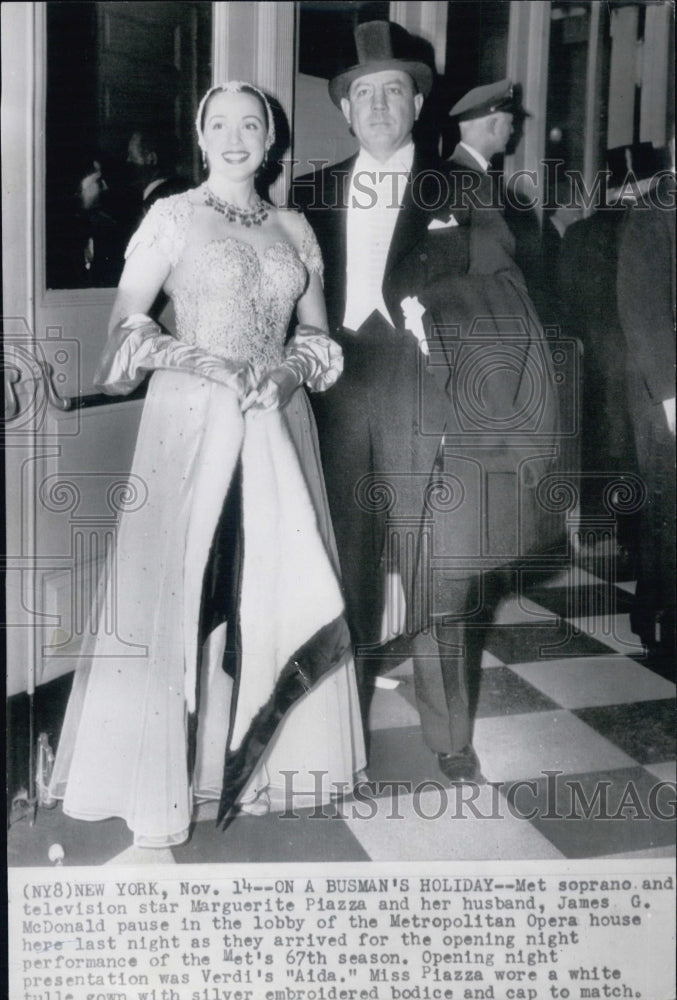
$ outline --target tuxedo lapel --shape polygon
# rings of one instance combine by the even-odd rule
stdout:
[[[324,176],[322,188],[318,195],[323,198],[323,207],[337,210],[337,220],[343,218],[343,228],[345,232],[345,217],[339,214],[347,209],[349,179],[355,164],[356,155],[349,159],[331,167],[326,168],[323,172]]]
[[[318,233],[325,262],[325,293],[331,326],[340,326],[345,310],[346,292],[347,240],[347,206],[349,179],[353,169],[356,155],[347,160],[323,171],[323,189],[315,195],[322,199],[322,234]]]
[[[347,215],[349,179],[352,174],[356,158],[353,157],[334,171],[334,188],[332,192],[337,211],[331,213],[335,227],[334,237],[337,254],[338,267],[340,276],[345,274],[347,257]]]
[[[426,167],[420,154],[417,150],[414,157],[410,179],[406,187],[401,208],[398,217],[386,262],[384,277],[384,284],[391,271],[402,258],[418,243],[425,233],[429,219],[429,213],[417,203],[421,192],[420,183],[416,179]]]

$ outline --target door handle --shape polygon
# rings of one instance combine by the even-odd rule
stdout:
[[[72,399],[69,397],[62,397],[54,385],[53,379],[54,379],[53,367],[49,362],[42,360],[37,363],[42,371],[48,400],[53,406],[61,411],[68,411],[72,406]]]
[[[15,418],[19,411],[19,402],[16,392],[15,387],[21,378],[21,369],[14,365],[4,362],[3,366],[4,376],[5,401],[4,404],[4,420],[9,421]]]
[[[4,404],[4,420],[8,422],[14,420],[19,414],[21,408],[16,388],[22,377],[22,369],[14,364],[3,361],[5,399]],[[36,360],[36,364],[42,375],[46,395],[49,402],[57,409],[63,412],[70,410],[73,404],[72,397],[61,397],[53,382],[53,367],[49,362],[42,360]]]

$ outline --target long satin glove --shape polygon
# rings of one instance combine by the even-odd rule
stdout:
[[[185,344],[162,332],[162,328],[145,314],[133,314],[115,327],[111,332],[94,377],[94,383],[102,392],[112,395],[127,395],[137,388],[149,370],[166,369],[185,371],[208,379],[231,388],[242,400],[252,384],[252,373],[249,365],[219,358],[193,345]]]
[[[284,371],[289,371],[296,376],[298,385],[305,383],[311,391],[319,392],[328,389],[337,381],[343,370],[343,353],[339,344],[332,340],[326,332],[316,327],[302,324],[297,326],[294,333],[285,350],[285,359],[280,368]],[[278,368],[269,373],[273,377]]]

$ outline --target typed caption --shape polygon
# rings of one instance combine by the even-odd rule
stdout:
[[[666,956],[674,954],[674,879],[667,862],[643,862],[628,866],[581,862],[553,874],[554,865],[469,866],[401,865],[396,876],[381,866],[323,865],[277,867],[266,875],[260,866],[163,866],[117,870],[72,868],[10,871],[10,1000],[515,1000],[621,998],[668,1000],[674,996],[673,962]]]

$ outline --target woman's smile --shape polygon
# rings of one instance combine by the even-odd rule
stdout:
[[[240,164],[245,162],[250,157],[250,153],[246,151],[226,151],[222,154],[222,158],[228,163],[233,164]]]

